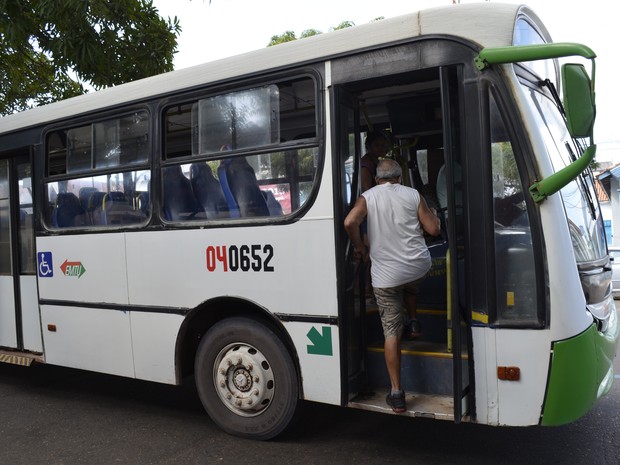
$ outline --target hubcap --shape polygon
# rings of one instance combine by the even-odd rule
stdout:
[[[236,414],[243,416],[254,416],[259,414],[270,405],[274,395],[275,387],[274,376],[269,363],[265,356],[253,346],[242,343],[235,343],[224,347],[219,353],[214,362],[214,379],[216,390],[223,404]]]

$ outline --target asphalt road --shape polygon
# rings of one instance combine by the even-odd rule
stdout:
[[[587,416],[570,425],[553,428],[497,428],[424,419],[414,419],[314,404],[305,404],[300,420],[286,435],[275,441],[257,442],[232,437],[219,430],[205,414],[192,384],[176,387],[50,366],[22,367],[0,364],[0,465],[69,465],[126,464],[130,465],[253,464],[443,464],[475,465],[484,464],[576,464],[616,465],[620,463],[620,379],[616,379],[613,389]]]

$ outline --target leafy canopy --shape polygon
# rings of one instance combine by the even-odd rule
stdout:
[[[172,70],[177,44],[176,38],[181,29],[177,18],[164,20],[149,0],[0,0],[0,114],[7,114],[85,93],[85,84],[96,89],[115,85]]]
[[[287,30],[283,33],[279,35],[275,35],[271,37],[268,47],[291,41],[297,40],[298,39],[294,31]],[[346,20],[348,21],[343,21],[337,26],[329,28],[329,32],[347,28],[354,27],[356,23]],[[299,39],[301,39],[321,34],[322,31],[315,29],[307,29],[302,32]],[[378,21],[385,18],[381,15],[370,22]]]

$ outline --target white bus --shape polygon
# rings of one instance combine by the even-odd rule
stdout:
[[[495,425],[558,425],[580,418],[611,388],[618,332],[603,224],[588,166],[594,153],[593,51],[577,44],[554,44],[537,16],[526,6],[484,3],[431,9],[305,39],[134,82],[0,118],[0,361],[19,364],[44,363],[170,384],[193,381],[211,419],[229,433],[256,439],[270,439],[286,429],[300,400],[392,413],[384,401],[388,385],[377,309],[364,300],[364,272],[355,260],[342,223],[360,191],[359,174],[364,135],[372,130],[386,133],[410,183],[443,213],[442,236],[428,241],[434,264],[417,300],[424,338],[403,344],[402,378],[407,395],[408,416]],[[558,58],[575,55],[591,67],[571,64],[560,74]]]

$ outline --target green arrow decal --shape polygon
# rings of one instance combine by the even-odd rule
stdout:
[[[313,343],[307,346],[308,354],[322,355],[333,356],[332,343],[332,338],[331,327],[322,326],[322,334],[313,326],[307,334],[308,339]]]
[[[59,266],[61,270],[65,276],[78,276],[78,280],[85,272],[85,268],[81,262],[72,262],[65,260],[62,265]]]

